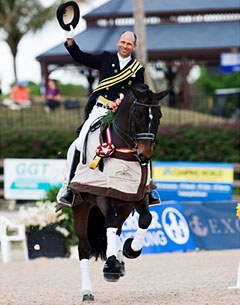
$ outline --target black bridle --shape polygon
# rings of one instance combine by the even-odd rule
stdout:
[[[155,139],[156,135],[152,133],[151,132],[151,127],[153,119],[152,108],[160,107],[160,103],[159,103],[155,105],[151,105],[138,102],[137,99],[133,102],[133,105],[130,120],[131,120],[131,124],[133,136],[133,140],[135,144],[138,140],[149,140],[153,142],[155,142]],[[137,106],[144,107],[148,108],[149,114],[149,118],[148,131],[143,133],[137,133],[136,130],[136,118],[135,118]]]
[[[136,148],[137,146],[137,141],[142,140],[149,140],[153,142],[154,144],[156,136],[156,135],[151,132],[151,127],[153,119],[152,108],[160,107],[160,103],[159,103],[155,105],[151,105],[143,103],[138,102],[136,98],[133,102],[131,109],[130,121],[131,121],[131,135],[128,134],[120,128],[117,124],[115,120],[114,120],[112,125],[114,130],[116,133],[122,140],[127,146],[129,148]],[[148,108],[149,112],[149,121],[148,128],[147,132],[141,133],[137,133],[136,130],[136,111],[137,107],[144,107]]]

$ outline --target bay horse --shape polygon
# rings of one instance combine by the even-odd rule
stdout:
[[[141,253],[146,233],[152,219],[149,209],[149,196],[150,188],[143,187],[142,195],[136,194],[135,196],[123,198],[107,196],[105,192],[97,195],[90,192],[80,192],[78,188],[78,183],[70,182],[70,188],[75,194],[75,201],[80,201],[72,207],[74,220],[74,226],[76,234],[79,240],[78,248],[82,280],[82,301],[93,301],[94,299],[89,270],[89,260],[91,257],[100,258],[106,261],[103,268],[103,276],[108,281],[114,282],[120,279],[125,274],[125,267],[123,259],[123,255],[128,258],[132,259],[138,257]],[[169,89],[155,94],[144,84],[132,86],[124,98],[119,107],[109,128],[111,135],[112,142],[116,148],[113,154],[109,158],[125,159],[136,162],[141,169],[149,175],[149,164],[153,156],[154,144],[161,116],[161,106],[159,101],[169,93]],[[135,233],[135,237],[126,240],[123,247],[120,238],[123,223],[134,209],[139,213],[138,229]],[[128,153],[117,151],[117,148],[123,148],[127,149]]]

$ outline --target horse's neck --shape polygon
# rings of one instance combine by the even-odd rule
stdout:
[[[132,148],[133,144],[131,139],[132,137],[131,133],[130,118],[131,106],[134,99],[131,95],[130,97],[125,100],[124,99],[121,105],[120,105],[113,122],[112,127],[112,137],[114,145],[118,147],[125,147]]]

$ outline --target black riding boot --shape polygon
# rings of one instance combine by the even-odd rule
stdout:
[[[69,188],[67,188],[67,190],[60,199],[60,203],[61,203],[65,205],[70,206],[72,207],[75,199],[75,195],[73,191]],[[76,148],[75,150],[72,162],[71,167],[69,178],[69,185],[75,174],[76,169],[79,162],[80,156],[80,150],[79,152]]]
[[[72,207],[74,202],[75,196],[75,195],[71,189],[67,189],[67,190],[60,199],[60,202],[67,205],[67,206],[71,206]]]
[[[160,202],[159,198],[155,198],[153,195],[153,192],[150,192],[149,195],[149,206],[159,204]]]

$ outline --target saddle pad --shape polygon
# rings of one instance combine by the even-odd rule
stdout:
[[[138,161],[129,161],[108,157],[103,159],[104,164],[103,171],[100,171],[98,167],[95,170],[89,168],[95,155],[97,146],[99,145],[99,140],[100,130],[98,129],[89,133],[86,151],[86,164],[82,164],[81,159],[76,169],[74,178],[71,181],[70,187],[77,192],[87,192],[96,195],[102,195],[122,199],[127,201],[134,200],[142,200],[147,192],[149,192],[150,178],[150,166],[146,166],[142,167]],[[83,130],[81,130],[82,137],[84,140],[85,136]],[[82,143],[81,137],[77,140],[81,140]],[[95,112],[91,114],[93,116]]]
[[[132,161],[128,161],[112,158],[104,158],[104,169],[102,173],[97,167],[95,170],[90,170],[88,165],[79,164],[76,170],[75,176],[72,181],[80,184],[105,188],[109,188],[117,190],[124,193],[131,194],[137,194],[142,178],[142,170],[141,165],[137,162]],[[148,170],[146,185],[150,185],[150,171]]]

